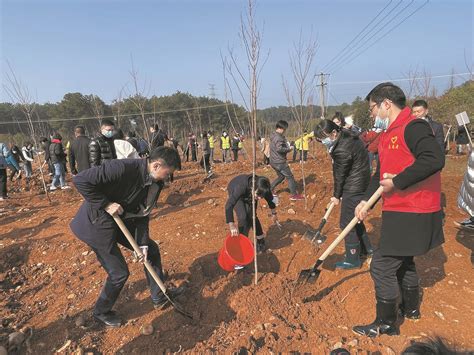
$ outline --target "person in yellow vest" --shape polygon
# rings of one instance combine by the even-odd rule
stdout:
[[[312,139],[314,136],[314,132],[308,133],[305,129],[304,134],[302,140],[302,145],[303,161],[306,162],[309,149],[309,143]],[[301,161],[301,157],[300,155],[300,159]]]
[[[217,141],[214,136],[212,131],[210,129],[207,134],[208,139],[209,143],[210,153],[209,160],[212,162],[214,162],[214,146],[216,141]]]
[[[298,160],[301,160],[302,144],[302,138],[300,137],[294,141],[293,148],[293,162],[297,161],[296,160],[297,154],[299,151],[300,155],[300,159]]]
[[[230,138],[225,130],[224,130],[221,137],[221,147],[223,159],[223,162],[226,163],[227,161],[228,154],[230,147]]]

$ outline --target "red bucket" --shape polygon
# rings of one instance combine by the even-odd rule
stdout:
[[[235,266],[243,266],[248,264],[252,262],[254,258],[254,247],[252,243],[248,238],[241,234],[237,237],[227,236],[224,242],[224,246],[220,250],[218,256],[218,263],[223,270],[228,271],[234,271]]]

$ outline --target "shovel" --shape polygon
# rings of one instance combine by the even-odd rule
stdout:
[[[297,283],[301,284],[306,282],[313,283],[318,279],[321,272],[321,266],[327,257],[335,248],[347,235],[356,225],[359,221],[357,217],[354,217],[351,221],[318,259],[314,265],[311,269],[306,269],[301,271],[298,277]],[[384,187],[380,186],[367,202],[362,211],[366,212],[376,203],[381,196]]]
[[[144,265],[159,287],[174,309],[183,315],[189,318],[193,319],[192,315],[184,310],[169,297],[166,292],[167,292],[166,287],[148,260],[144,260]],[[125,236],[135,252],[139,259],[143,259],[144,256],[139,247],[120,217],[118,216],[112,216],[120,229]]]
[[[332,201],[327,208],[326,212],[322,219],[320,224],[316,231],[308,231],[304,234],[304,238],[305,238],[312,242],[317,242],[318,244],[322,244],[326,239],[326,237],[321,235],[321,232],[327,221],[335,205]]]

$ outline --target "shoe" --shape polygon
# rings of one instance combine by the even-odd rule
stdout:
[[[456,222],[454,223],[460,227],[467,229],[471,229],[474,230],[474,221],[471,221],[471,219],[467,219],[461,222]]]
[[[209,171],[206,177],[208,179],[213,176],[214,172],[213,174],[213,171]]]
[[[109,311],[109,312],[101,314],[93,314],[93,317],[98,321],[102,323],[108,327],[119,327],[123,324],[121,318],[116,315],[114,311]]]
[[[290,196],[290,200],[293,201],[300,201],[305,199],[303,195],[299,194],[295,194],[295,195]]]
[[[361,267],[360,252],[360,243],[356,243],[358,244],[346,244],[346,252],[345,259],[342,261],[336,263],[335,265],[336,269],[343,269],[348,270],[352,269],[359,268]]]
[[[57,187],[56,187],[52,185],[52,187],[51,185],[49,191],[53,191],[57,190]]]
[[[402,301],[399,307],[401,316],[411,320],[417,320],[421,318],[421,314],[419,309],[420,301],[420,295],[418,285],[413,287],[402,287]]]
[[[8,199],[8,197],[6,196],[4,197],[0,197],[0,201],[4,201]]]
[[[63,190],[67,189],[71,189],[71,187],[67,185],[63,186],[60,188]]]
[[[257,251],[258,254],[262,254],[266,249],[266,246],[264,238],[260,239],[257,239],[257,243],[256,247]]]
[[[154,308],[160,310],[162,310],[166,308],[170,305],[170,303],[167,297],[162,293],[161,293],[157,300],[152,300]],[[167,289],[167,293],[168,297],[172,300],[180,295],[185,291],[185,287],[178,287],[176,288],[171,288]]]
[[[396,300],[377,299],[376,310],[376,319],[371,324],[367,325],[362,325],[353,327],[353,332],[359,335],[363,335],[372,338],[376,337],[379,335],[385,334],[391,336],[395,335],[399,335],[399,331],[396,325],[397,317],[397,304]]]

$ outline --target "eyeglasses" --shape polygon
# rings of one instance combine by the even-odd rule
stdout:
[[[377,104],[377,103],[372,104],[374,105],[369,105],[368,113],[371,114],[375,106],[376,108]]]

